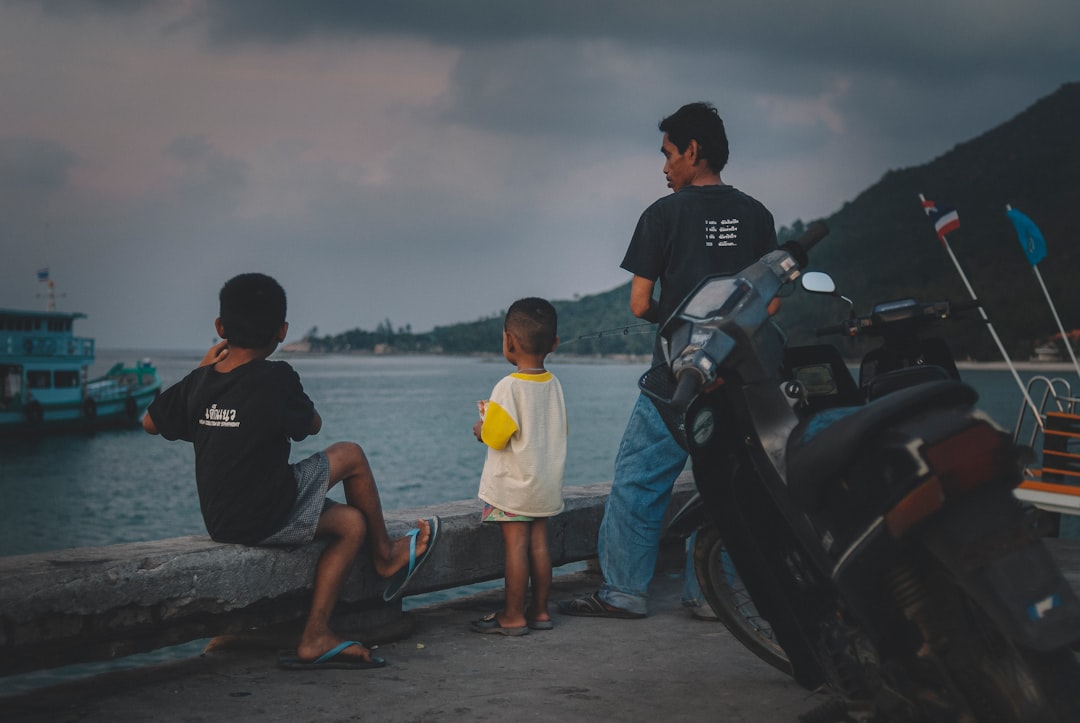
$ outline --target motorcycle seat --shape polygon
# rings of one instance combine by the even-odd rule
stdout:
[[[932,381],[898,390],[862,406],[834,408],[822,411],[797,425],[790,435],[787,446],[787,476],[789,493],[798,504],[807,510],[815,508],[822,485],[840,473],[851,458],[885,428],[911,416],[944,407],[973,405],[977,399],[976,391],[966,384],[951,380]]]

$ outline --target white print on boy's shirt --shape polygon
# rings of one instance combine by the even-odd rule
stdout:
[[[718,246],[719,247],[731,247],[737,245],[736,241],[738,234],[738,226],[739,222],[737,218],[731,218],[718,221],[706,219],[705,224],[705,245],[708,247]]]
[[[215,403],[205,410],[204,418],[200,419],[199,423],[205,426],[234,427],[240,426],[240,422],[236,421],[237,411],[234,409],[219,409]]]

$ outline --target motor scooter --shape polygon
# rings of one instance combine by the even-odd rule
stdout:
[[[1026,452],[976,406],[976,392],[958,380],[950,357],[934,357],[934,343],[918,347],[900,344],[863,361],[859,386],[832,345],[790,348],[768,313],[771,300],[802,275],[810,248],[827,233],[819,221],[800,239],[766,255],[737,274],[707,277],[659,330],[666,363],[648,371],[640,383],[690,454],[702,512],[711,523],[694,548],[699,577],[707,599],[743,643],[810,690],[826,689],[829,699],[806,720],[848,720],[856,712],[875,720],[1080,720],[1080,668],[1070,647],[1080,640],[1080,604],[1040,539],[1031,532],[1012,490],[1019,481]],[[871,319],[880,331],[893,322],[934,317],[934,307],[906,301],[877,308]],[[772,640],[744,625],[748,617],[725,601],[731,579],[740,581]],[[844,328],[870,328],[855,316]]]

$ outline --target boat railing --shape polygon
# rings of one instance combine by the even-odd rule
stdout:
[[[94,340],[90,338],[68,337],[46,334],[10,333],[0,337],[0,355],[10,357],[87,357],[92,358],[94,354]]]
[[[1047,424],[1053,427],[1053,418],[1077,417],[1077,408],[1080,398],[1072,396],[1071,387],[1068,381],[1060,377],[1051,378],[1046,376],[1036,375],[1029,380],[1027,386],[1027,395],[1037,406],[1040,419],[1034,420],[1034,412],[1025,400],[1020,406],[1020,410],[1014,430],[1014,442],[1020,443],[1030,417],[1031,430],[1027,440],[1028,446],[1035,450],[1040,433],[1047,434]]]

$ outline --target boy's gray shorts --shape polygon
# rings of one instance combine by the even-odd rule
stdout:
[[[338,503],[326,498],[329,485],[329,464],[327,455],[323,450],[290,466],[297,484],[297,497],[282,528],[257,544],[262,545],[280,545],[303,544],[313,540],[318,522],[322,513],[325,509]]]

